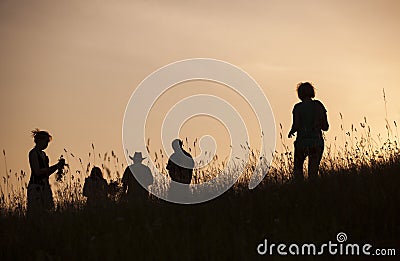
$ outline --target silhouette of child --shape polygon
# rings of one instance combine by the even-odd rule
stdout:
[[[85,181],[83,189],[83,195],[88,198],[87,199],[87,205],[90,206],[98,205],[102,203],[104,203],[107,198],[108,192],[108,186],[107,182],[103,177],[102,170],[98,167],[93,167],[92,169],[89,177],[85,179]]]
[[[308,158],[308,177],[312,179],[316,178],[318,175],[319,165],[322,158],[324,147],[324,142],[322,134],[322,131],[327,131],[329,127],[325,106],[320,101],[312,99],[315,97],[315,90],[312,84],[308,82],[298,83],[297,90],[298,96],[301,101],[294,106],[293,111],[293,124],[288,136],[290,139],[297,132],[297,136],[294,145],[295,149],[294,156],[294,180],[303,180],[303,164],[307,156]]]
[[[58,163],[51,166],[49,166],[49,158],[43,150],[47,148],[49,143],[52,139],[52,136],[47,131],[43,131],[36,129],[31,132],[36,146],[29,152],[29,162],[31,170],[31,174],[27,190],[27,214],[30,215],[34,213],[51,210],[54,208],[53,196],[49,182],[49,176],[58,170],[62,170],[65,164],[65,159],[60,159]]]

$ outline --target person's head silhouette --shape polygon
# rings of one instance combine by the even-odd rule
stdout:
[[[129,156],[131,160],[133,160],[134,163],[137,164],[135,163],[140,163],[145,159],[147,158],[145,156],[143,159],[142,154],[141,152],[135,152],[133,157]]]
[[[103,178],[103,176],[102,172],[100,168],[95,166],[95,167],[92,168],[90,176],[93,178]]]
[[[297,85],[297,93],[300,100],[302,100],[302,101],[311,99],[315,97],[315,89],[311,83],[309,82],[302,82]]]
[[[52,140],[52,136],[46,131],[42,131],[38,129],[36,129],[31,132],[31,133],[37,148],[41,150],[43,150],[47,148],[48,147],[48,143]]]
[[[172,146],[173,150],[176,152],[182,152],[182,148],[183,142],[179,139],[175,139],[174,141],[173,139]]]

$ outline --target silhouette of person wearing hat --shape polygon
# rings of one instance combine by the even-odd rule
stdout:
[[[149,167],[141,163],[144,159],[141,152],[135,152],[134,157],[128,156],[133,160],[133,164],[127,167],[123,175],[122,181],[123,187],[123,192],[130,198],[141,197],[148,198],[148,191],[146,190],[149,186],[153,184],[153,176]]]

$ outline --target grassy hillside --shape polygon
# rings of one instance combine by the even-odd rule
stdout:
[[[338,232],[346,232],[349,242],[368,242],[375,247],[397,248],[399,252],[400,232],[400,195],[399,191],[400,179],[400,165],[398,156],[382,163],[356,168],[325,171],[320,179],[313,183],[306,182],[301,184],[266,182],[251,191],[239,186],[213,201],[197,205],[176,205],[153,199],[146,202],[135,202],[125,203],[111,202],[95,209],[86,209],[72,204],[50,214],[33,220],[29,220],[17,213],[2,213],[0,220],[1,249],[0,260],[30,259],[49,260],[84,259],[163,259],[168,260],[185,259],[245,259],[257,257],[256,246],[266,238],[274,242],[291,243],[295,242],[312,243],[335,241]],[[275,256],[267,259],[274,260],[281,257]],[[337,256],[338,261],[344,257]]]
[[[82,193],[82,182],[93,164],[84,164],[81,159],[66,151],[67,162],[75,160],[81,165],[79,170],[67,169],[68,173],[55,191],[57,207],[55,211],[39,217],[28,219],[25,215],[25,184],[27,176],[22,170],[16,187],[11,186],[6,177],[0,191],[0,260],[119,260],[139,260],[143,259],[158,260],[227,260],[245,260],[257,258],[272,260],[287,259],[276,254],[272,256],[259,256],[256,247],[266,239],[271,243],[299,244],[310,243],[320,245],[329,241],[337,243],[336,235],[341,231],[347,234],[347,243],[371,244],[374,250],[378,248],[395,249],[400,255],[400,162],[398,140],[392,141],[388,139],[379,143],[373,140],[366,125],[361,124],[361,136],[353,138],[356,128],[342,134],[347,138],[343,146],[327,146],[320,170],[320,178],[312,182],[292,183],[292,151],[283,143],[286,152],[275,154],[274,160],[264,181],[252,191],[247,188],[247,180],[258,155],[249,150],[249,161],[245,167],[246,173],[233,188],[214,200],[196,205],[177,205],[154,198],[126,203],[116,197],[96,208],[87,208]],[[123,166],[118,167],[118,160],[113,152],[104,156],[99,155],[98,162],[102,159],[102,168],[107,178],[118,183]],[[219,164],[211,164],[209,169],[202,170],[196,175],[204,179],[212,177],[219,168]],[[343,260],[345,256],[332,256],[325,255],[323,259]],[[302,260],[315,260],[315,257],[302,256]],[[165,189],[165,184],[160,183],[156,189]],[[360,256],[357,260],[365,260],[365,256]],[[382,260],[391,260],[389,256]]]

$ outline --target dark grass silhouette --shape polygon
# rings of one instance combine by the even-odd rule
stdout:
[[[147,201],[137,199],[129,202],[119,201],[118,192],[110,200],[95,208],[86,208],[79,177],[86,173],[80,158],[81,172],[70,170],[64,177],[62,185],[56,193],[57,207],[54,212],[30,220],[25,217],[23,190],[13,195],[7,179],[3,180],[7,188],[0,191],[0,260],[65,260],[69,259],[96,260],[140,259],[161,260],[182,260],[227,259],[240,260],[257,259],[279,260],[287,258],[279,256],[259,256],[256,251],[257,246],[266,238],[273,243],[310,243],[321,244],[329,241],[336,242],[336,235],[340,232],[346,232],[349,243],[370,243],[375,248],[393,248],[400,252],[400,163],[398,138],[384,140],[375,142],[365,119],[358,131],[353,125],[349,131],[342,130],[345,141],[343,146],[328,144],[325,156],[321,163],[320,178],[310,182],[293,183],[291,173],[293,165],[293,153],[281,138],[285,152],[276,154],[268,175],[261,184],[251,191],[247,187],[248,173],[244,173],[239,182],[230,190],[212,201],[196,205],[176,205],[153,198]],[[103,168],[110,179],[114,173],[117,177],[113,184],[118,184],[118,168],[110,170],[115,154],[111,153],[113,157],[104,156]],[[366,256],[337,256],[323,256],[323,260],[366,260]],[[196,180],[207,180],[207,169],[194,174]],[[258,154],[251,151],[248,171]],[[216,171],[220,166],[211,164],[209,172]],[[301,260],[316,260],[311,256],[301,256]],[[156,162],[160,168],[165,168],[161,162]],[[78,177],[71,178],[74,172]],[[88,175],[90,162],[86,170]],[[392,260],[389,256],[383,260]]]
[[[144,204],[133,202],[127,204],[110,202],[97,209],[83,209],[71,206],[34,220],[28,220],[21,215],[10,213],[0,218],[1,243],[0,260],[31,259],[44,260],[63,259],[133,259],[198,260],[206,258],[217,259],[247,259],[257,257],[256,247],[265,237],[275,242],[294,243],[324,243],[330,240],[334,242],[337,232],[346,232],[349,242],[370,242],[374,247],[399,248],[398,243],[400,239],[400,195],[399,191],[400,179],[400,168],[399,157],[393,157],[388,161],[370,166],[361,166],[357,168],[326,171],[322,177],[313,182],[279,184],[271,181],[266,182],[251,191],[239,186],[229,191],[213,201],[198,205],[185,206],[172,204],[154,199]],[[280,260],[279,255],[267,259]],[[342,261],[343,256],[331,257]]]

